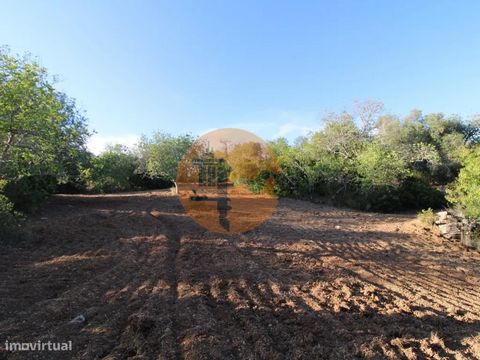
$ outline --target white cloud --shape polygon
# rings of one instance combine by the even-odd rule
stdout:
[[[273,110],[260,113],[250,116],[243,117],[244,121],[236,123],[228,127],[242,128],[253,132],[266,140],[275,139],[280,137],[284,137],[291,141],[298,137],[307,135],[311,132],[317,130],[321,127],[321,115],[317,112],[277,111]]]
[[[293,142],[297,137],[306,135],[321,128],[321,113],[312,111],[308,112],[277,110],[268,110],[264,111],[242,116],[236,122],[225,122],[221,128],[238,128],[250,131],[265,140],[272,140],[281,137],[283,137]],[[128,134],[113,136],[107,136],[96,134],[89,139],[87,145],[89,150],[94,154],[98,154],[105,150],[107,145],[121,144],[128,147],[132,147],[139,142],[140,136],[135,134]],[[216,130],[221,127],[206,127],[199,133],[194,135],[202,135],[211,131]]]
[[[200,136],[204,135],[208,133],[219,129],[218,127],[214,127],[216,128],[211,128],[203,130],[200,131],[198,135]]]
[[[278,126],[278,131],[274,134],[273,138],[286,137],[284,138],[290,139],[295,138],[299,136],[303,136],[307,135],[318,128],[312,125],[303,125],[295,123],[283,123]]]
[[[134,146],[139,142],[140,136],[133,134],[129,134],[114,136],[104,136],[99,134],[95,134],[88,139],[87,146],[88,150],[97,155],[104,151],[108,145],[121,144],[130,148]]]

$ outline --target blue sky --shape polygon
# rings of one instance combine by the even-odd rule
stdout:
[[[107,141],[134,142],[138,135],[160,130],[175,134],[188,132],[195,134],[222,127],[242,127],[268,139],[278,136],[295,137],[320,126],[320,120],[326,110],[339,111],[358,100],[375,99],[384,101],[387,110],[401,115],[416,107],[426,112],[456,113],[466,115],[480,112],[480,1],[470,1],[176,1],[16,1],[2,1],[0,16],[0,44],[8,45],[13,53],[31,52],[53,74],[59,75],[59,88],[77,100],[79,106],[86,111],[90,126],[98,132],[90,146],[97,148]]]

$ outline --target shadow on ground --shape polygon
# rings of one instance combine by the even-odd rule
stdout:
[[[369,358],[374,359],[480,357],[479,255],[458,250],[406,228],[407,218],[393,216],[368,223],[371,214],[347,212],[299,201],[281,200],[279,210],[268,222],[244,235],[227,237],[205,231],[184,214],[177,199],[164,192],[147,192],[128,196],[67,196],[54,199],[31,224],[36,236],[34,241],[1,247],[0,342],[73,341],[72,353],[34,353],[38,359],[244,359],[324,359]],[[25,359],[27,353],[0,351],[0,358]],[[68,324],[79,313],[87,318],[83,324]]]

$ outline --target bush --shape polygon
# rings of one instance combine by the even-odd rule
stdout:
[[[367,145],[363,151],[358,155],[356,163],[356,170],[358,174],[359,181],[367,185],[375,185],[398,184],[399,181],[409,175],[410,171],[407,166],[406,162],[398,152],[385,148],[376,143],[372,143]]]
[[[42,176],[36,175],[38,176],[30,176],[22,177],[17,180],[8,182],[4,188],[4,194],[14,206],[15,210],[23,212],[33,212],[48,196],[50,194],[54,192],[56,188],[56,178],[50,175]]]
[[[436,217],[432,209],[430,208],[422,210],[417,214],[417,219],[421,222],[427,225],[433,225],[435,222]]]
[[[390,184],[371,186],[366,186],[363,184],[354,184],[348,189],[336,198],[336,200],[350,207],[368,211],[389,212],[395,212],[407,210],[416,210],[428,208],[440,208],[447,205],[444,194],[440,191],[430,186],[422,180],[415,178],[407,178],[401,184],[395,185]]]
[[[172,187],[173,185],[172,181],[166,180],[162,178],[158,177],[151,177],[144,174],[134,174],[129,177],[129,184],[132,189],[144,190],[159,189],[166,189]]]
[[[457,180],[451,185],[447,191],[447,199],[459,207],[465,214],[468,217],[476,219],[480,219],[480,145],[477,145],[476,147],[468,151],[462,158],[462,169],[461,169]]]
[[[130,190],[132,187],[130,180],[136,170],[137,164],[135,157],[127,151],[124,147],[118,145],[108,149],[100,155],[92,159],[90,167],[83,171],[83,177],[88,190],[100,193]]]
[[[445,185],[458,175],[460,155],[465,148],[479,141],[480,125],[478,120],[467,122],[457,117],[447,117],[442,114],[432,114],[424,116],[420,111],[414,111],[403,119],[390,114],[380,115],[381,104],[368,102],[359,106],[359,112],[334,114],[327,114],[323,129],[309,135],[291,146],[283,138],[270,143],[278,159],[281,173],[276,176],[276,190],[278,194],[302,197],[316,195],[329,197],[333,200],[359,209],[390,212],[426,208],[439,208],[448,204],[444,193],[436,188]],[[466,199],[467,194],[473,194],[473,190],[467,191],[466,187],[457,197],[464,196],[464,208],[469,201],[469,208],[479,207],[480,197],[478,192]]]
[[[14,219],[13,212],[13,204],[10,202],[6,196],[0,194],[0,229],[5,229],[11,225],[12,225]]]
[[[19,222],[19,218],[18,214],[14,211],[14,207],[12,202],[5,196],[1,193],[3,189],[6,184],[6,181],[0,179],[0,241],[3,241],[13,236],[17,235],[18,226]]]
[[[399,188],[399,193],[401,200],[401,205],[402,209],[420,209],[431,208],[436,209],[445,207],[448,203],[443,192],[433,187],[424,180],[414,177],[410,177],[403,181]]]
[[[480,250],[480,228],[472,232],[471,236],[472,246],[479,250]]]
[[[86,186],[83,182],[79,181],[68,181],[68,182],[57,184],[55,191],[55,193],[66,194],[79,194],[85,191],[86,190]]]
[[[401,210],[401,198],[397,187],[390,185],[380,185],[382,186],[364,187],[358,187],[356,191],[347,192],[344,196],[345,202],[348,206],[368,211],[393,212]]]
[[[252,180],[246,180],[240,179],[236,181],[236,184],[243,184],[247,186],[249,190],[255,193],[261,194],[275,195],[275,179],[274,181],[275,173],[270,172],[266,170],[261,170],[257,176]]]
[[[274,178],[278,171],[278,167],[275,155],[270,148],[264,148],[260,143],[252,142],[235,145],[228,155],[228,164],[224,164],[222,173],[224,178],[232,181],[236,184],[244,184],[252,191],[256,193],[273,194],[275,189],[275,183]]]

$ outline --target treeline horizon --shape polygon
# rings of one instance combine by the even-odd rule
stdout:
[[[447,116],[442,113],[422,114],[421,110],[414,110],[402,117],[385,112],[383,104],[378,101],[357,102],[352,111],[333,112],[326,114],[322,121],[322,128],[290,143],[283,137],[266,143],[275,158],[275,166],[266,166],[265,162],[255,162],[256,176],[236,175],[236,180],[244,183],[254,191],[262,192],[268,179],[274,179],[273,191],[278,195],[312,199],[321,197],[333,202],[364,210],[391,212],[407,210],[456,206],[469,216],[480,218],[480,115],[474,115],[466,119],[456,115]],[[7,49],[0,50],[0,226],[6,227],[23,214],[33,211],[52,192],[112,192],[167,187],[175,180],[177,167],[182,157],[197,138],[188,134],[175,136],[160,132],[142,137],[136,147],[129,149],[121,144],[112,145],[98,155],[91,154],[86,145],[91,132],[83,112],[78,109],[73,99],[55,89],[55,85],[47,71],[28,56],[12,56]]]

